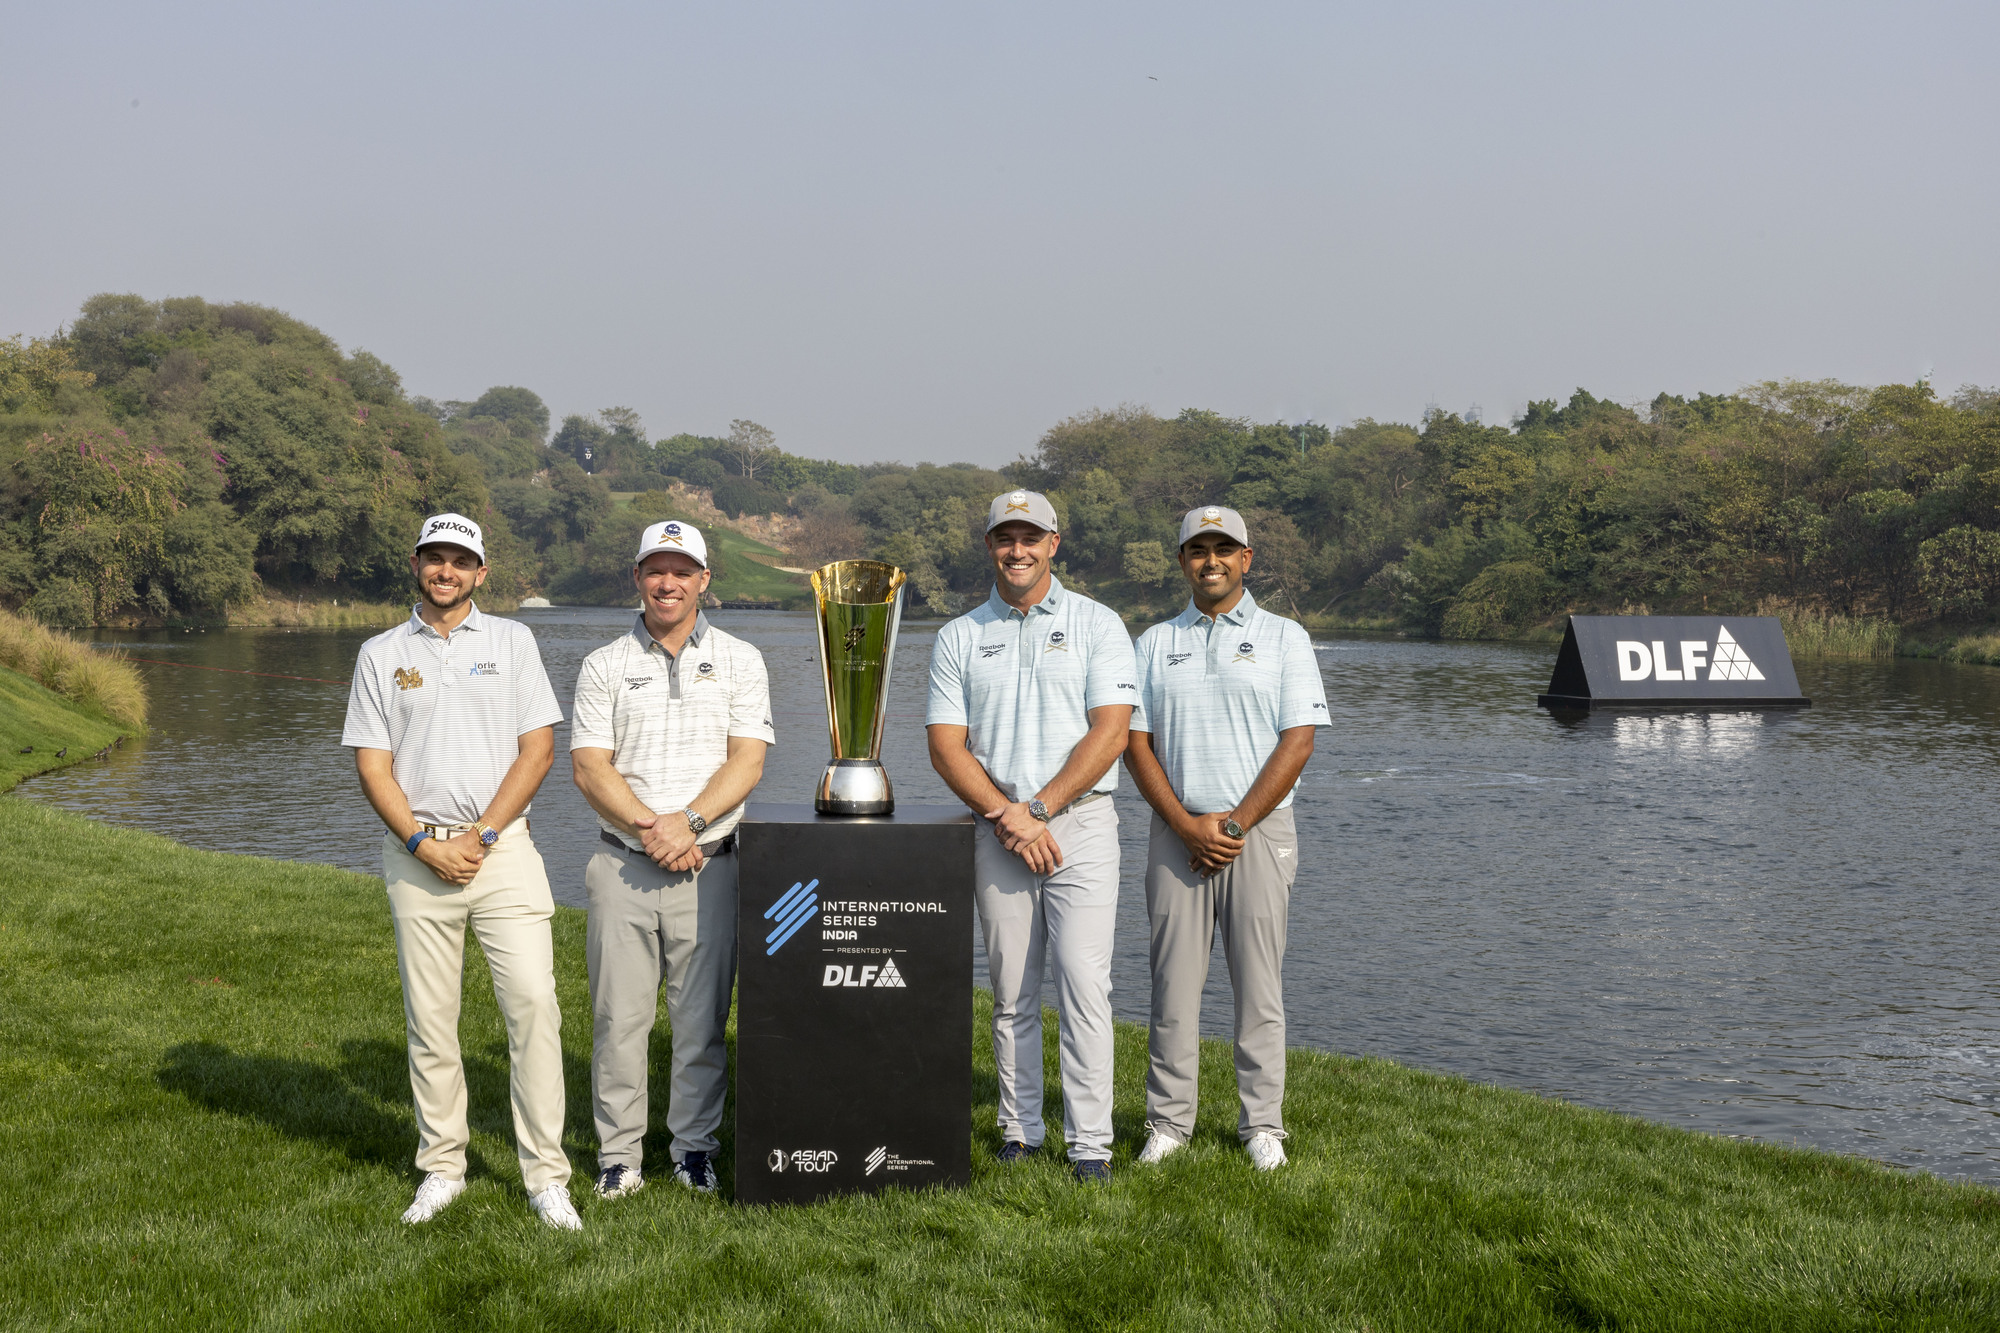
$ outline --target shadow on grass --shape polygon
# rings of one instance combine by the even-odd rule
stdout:
[[[284,1057],[237,1054],[219,1043],[203,1041],[172,1046],[154,1075],[160,1086],[207,1110],[260,1120],[288,1137],[325,1143],[355,1161],[407,1168],[414,1153],[416,1136],[410,1111],[405,1055],[401,1046],[385,1041],[344,1042],[340,1068]],[[468,1155],[468,1175],[488,1174],[476,1149]],[[511,1132],[503,1071],[500,1077],[501,1117]],[[468,1061],[468,1082],[473,1083],[474,1071],[487,1061]]]

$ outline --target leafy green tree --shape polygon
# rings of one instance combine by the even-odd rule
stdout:
[[[1175,565],[1166,555],[1159,541],[1127,542],[1124,548],[1123,561],[1123,572],[1126,578],[1142,586],[1157,587],[1164,585],[1175,570]]]

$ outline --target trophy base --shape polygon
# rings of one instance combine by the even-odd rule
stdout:
[[[881,816],[893,813],[894,801],[886,771],[878,760],[836,759],[829,764],[823,775],[816,794],[815,808],[820,814],[858,816]]]

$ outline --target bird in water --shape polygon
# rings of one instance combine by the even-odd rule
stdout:
[[[113,743],[113,749],[122,749],[122,745],[125,738],[123,735],[116,737]]]
[[[95,754],[93,758],[99,760],[107,760],[112,749],[108,744]]]

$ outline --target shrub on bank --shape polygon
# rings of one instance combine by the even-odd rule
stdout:
[[[1901,634],[1898,625],[1884,617],[1852,616],[1779,605],[1768,599],[1757,608],[1760,615],[1775,615],[1780,621],[1792,658],[1887,658],[1896,656]]]
[[[78,705],[95,710],[125,726],[143,728],[148,709],[148,699],[140,672],[120,655],[102,651],[15,614],[0,609],[0,666],[11,668]]]

